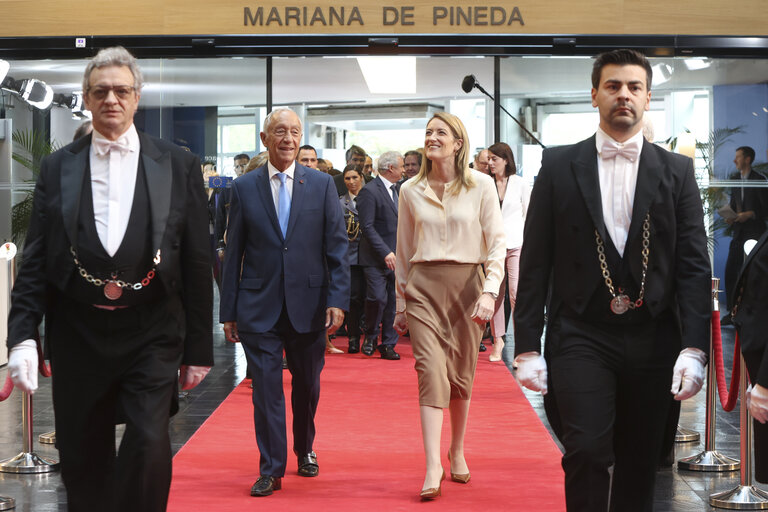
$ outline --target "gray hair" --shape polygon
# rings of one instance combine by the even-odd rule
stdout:
[[[99,51],[97,55],[89,62],[85,70],[83,80],[83,94],[87,93],[90,83],[90,76],[93,70],[105,67],[115,66],[120,67],[124,66],[129,68],[133,76],[134,80],[133,86],[136,88],[136,92],[140,92],[144,84],[142,73],[134,56],[121,46],[114,46],[116,47],[105,48]]]
[[[285,107],[280,107],[271,111],[265,118],[263,123],[262,132],[267,134],[268,128],[274,116],[284,112],[290,112],[296,115],[303,133],[303,124],[301,120],[298,115],[292,109]]]
[[[389,151],[382,154],[379,158],[377,164],[377,168],[380,172],[389,169],[389,167],[398,164],[398,159],[402,158],[401,152],[393,151]]]

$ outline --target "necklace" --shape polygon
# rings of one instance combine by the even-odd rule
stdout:
[[[144,287],[148,286],[156,274],[156,268],[161,260],[161,253],[159,248],[153,260],[153,265],[146,275],[140,282],[132,283],[117,279],[117,273],[113,272],[110,279],[101,279],[97,278],[88,272],[81,264],[73,247],[70,247],[70,252],[73,256],[73,260],[78,269],[78,273],[88,282],[98,287],[104,286],[103,292],[106,298],[110,300],[116,300],[121,297],[124,289],[140,290]]]
[[[618,289],[618,295],[615,291],[608,267],[605,252],[604,243],[596,228],[595,233],[598,256],[603,277],[606,285],[612,297],[610,304],[610,308],[613,313],[619,315],[624,314],[627,310],[638,308],[642,306],[643,302],[649,256],[650,222],[650,214],[647,213],[643,223],[642,244],[642,276],[640,289],[637,300],[631,301],[628,295],[624,294],[622,288]]]

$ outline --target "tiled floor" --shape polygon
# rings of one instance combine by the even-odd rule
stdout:
[[[182,401],[181,411],[171,420],[173,452],[180,448],[217,406],[243,378],[245,373],[245,362],[240,348],[225,341],[218,325],[215,336],[215,359],[216,365],[204,382]],[[675,467],[658,471],[655,504],[656,512],[698,512],[717,509],[708,507],[708,495],[734,487],[739,484],[739,472],[721,473],[684,472]],[[65,492],[58,472],[37,475],[23,475],[0,473],[0,495],[16,498],[16,511],[35,512],[66,511]],[[20,406],[20,393],[14,392],[10,398],[0,404],[0,458],[11,457],[22,451]],[[34,450],[39,456],[56,458],[56,452],[52,445],[40,444],[37,439],[38,434],[54,429],[49,379],[41,379],[41,386],[34,399]],[[739,421],[737,409],[730,414],[718,409],[717,436],[717,447],[723,454],[739,458]],[[680,425],[700,431],[703,439],[705,408],[705,392],[684,404]],[[701,452],[704,440],[700,443],[677,443],[676,459]],[[733,332],[726,329],[724,336],[726,363],[729,367],[733,348]],[[539,415],[543,417],[540,395],[525,391]],[[505,347],[505,359],[511,360],[511,346]],[[6,369],[0,371],[0,378],[5,379]],[[499,504],[499,510],[505,509],[504,504]]]

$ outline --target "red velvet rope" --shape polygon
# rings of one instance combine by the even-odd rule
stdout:
[[[12,391],[14,386],[9,374],[6,378],[5,384],[0,392],[0,402],[6,400],[10,395]]]
[[[42,345],[39,339],[36,340],[38,354],[39,370],[40,374],[44,377],[51,377],[52,373],[51,372],[50,366],[46,364],[43,353]]]
[[[733,368],[729,390],[726,392],[726,382],[723,359],[722,341],[719,311],[716,310],[712,312],[712,339],[716,371],[717,389],[718,387],[720,401],[723,408],[726,412],[732,411],[735,406],[738,396],[740,373],[740,345],[737,331],[735,338],[735,344],[733,360]]]

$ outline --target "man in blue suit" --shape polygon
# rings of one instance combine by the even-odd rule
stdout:
[[[400,357],[394,349],[398,336],[393,327],[395,312],[395,279],[394,275],[397,232],[397,222],[399,181],[404,173],[403,158],[399,152],[391,151],[381,155],[378,162],[379,176],[362,188],[357,199],[357,205],[363,237],[360,242],[359,251],[359,264],[364,267],[367,290],[365,309],[366,326],[365,339],[361,352],[371,357],[375,350],[379,333],[382,339],[379,350],[383,359],[399,361]]]
[[[298,475],[316,477],[319,469],[313,446],[315,432],[314,417],[319,397],[321,371],[324,364],[325,332],[334,332],[342,323],[350,294],[350,279],[347,261],[347,238],[337,194],[331,176],[295,163],[302,135],[302,126],[297,114],[281,107],[267,116],[260,136],[269,153],[269,163],[233,182],[230,208],[220,316],[227,340],[242,343],[253,382],[254,421],[260,456],[260,476],[251,489],[252,496],[267,496],[280,489],[286,467],[287,449],[284,397],[282,383],[282,354],[284,349],[292,379],[292,396],[294,453],[298,456]]]

